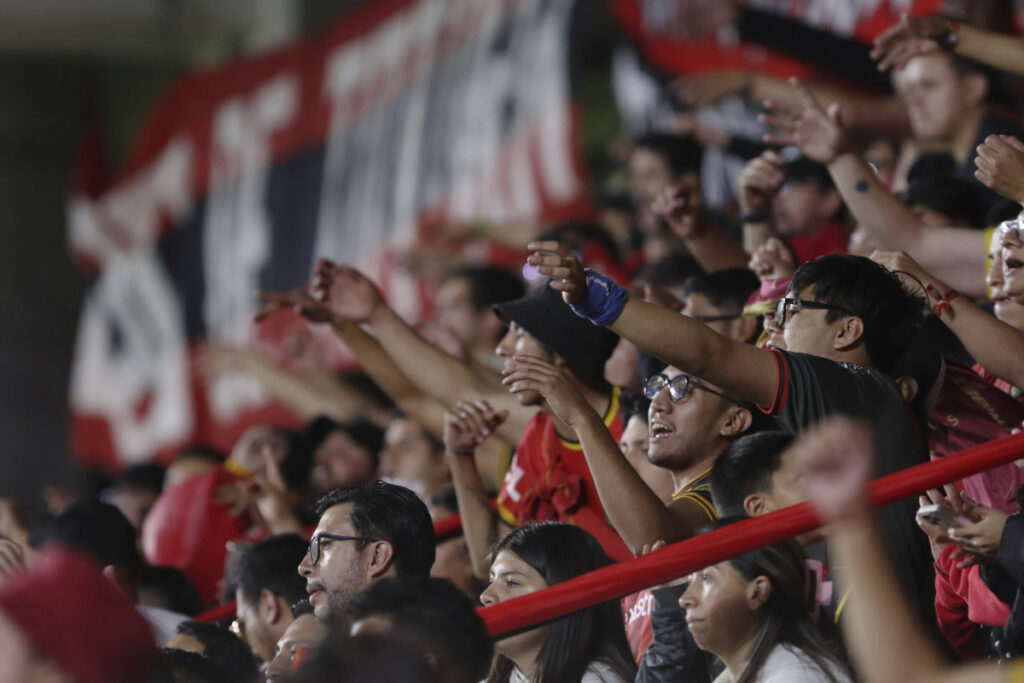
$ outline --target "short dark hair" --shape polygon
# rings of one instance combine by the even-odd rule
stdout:
[[[346,489],[337,489],[326,494],[317,501],[316,512],[319,517],[329,508],[346,503],[352,503],[348,516],[359,536],[387,541],[394,547],[394,564],[398,576],[415,575],[428,575],[435,559],[435,539],[432,522],[427,507],[417,495],[407,488],[382,481],[378,481],[368,485]]]
[[[751,494],[772,491],[772,476],[780,467],[782,453],[791,446],[795,438],[793,434],[776,430],[744,435],[734,441],[716,460],[711,470],[710,481],[713,502],[717,512],[722,517],[745,517],[744,499]]]
[[[653,263],[648,263],[641,268],[634,277],[634,283],[655,285],[667,287],[682,284],[691,276],[700,274],[704,271],[691,254],[680,249],[674,248]]]
[[[184,621],[177,626],[177,633],[192,636],[204,645],[204,654],[222,675],[221,680],[230,680],[247,683],[256,681],[258,672],[255,658],[245,641],[226,628],[212,624],[190,621]]]
[[[750,270],[746,268],[729,268],[705,274],[691,276],[686,281],[683,291],[683,295],[701,294],[716,308],[735,310],[738,314],[742,310],[750,296],[760,288],[760,279]]]
[[[72,547],[86,554],[103,567],[109,565],[136,570],[141,566],[142,561],[137,549],[137,532],[129,520],[114,506],[92,499],[81,499],[71,504],[53,518],[33,531],[29,540],[31,547],[36,548],[50,544],[57,544]]]
[[[787,182],[802,183],[812,182],[821,192],[835,187],[834,182],[826,166],[804,156],[799,156],[786,163],[785,169]]]
[[[257,601],[262,590],[267,589],[291,604],[307,596],[305,579],[297,572],[296,568],[302,560],[308,549],[308,542],[297,534],[289,533],[272,536],[250,547],[241,555],[234,570],[231,583],[239,590],[244,598],[249,601]]]
[[[165,473],[165,468],[154,464],[145,463],[131,466],[118,474],[114,482],[114,488],[120,488],[141,489],[151,491],[157,494],[162,492]]]
[[[702,163],[703,151],[699,143],[692,136],[655,132],[642,135],[634,140],[633,145],[635,149],[648,149],[664,158],[674,176],[680,176],[689,172],[700,173]]]
[[[467,265],[452,269],[445,274],[443,281],[447,281],[455,279],[467,279],[470,284],[470,297],[473,308],[478,311],[490,308],[495,304],[520,298],[525,292],[524,286],[520,278],[508,270],[492,266]]]
[[[148,592],[157,604],[145,603],[192,617],[203,610],[204,604],[202,597],[193,583],[183,571],[173,567],[144,565],[138,572],[136,586],[141,598]]]
[[[862,320],[864,344],[871,363],[881,371],[888,372],[895,360],[904,353],[914,334],[924,319],[922,301],[905,289],[899,277],[883,266],[865,257],[847,254],[833,254],[819,257],[798,267],[790,283],[789,292],[797,293],[811,286],[813,298],[819,302],[839,307],[851,312]],[[844,311],[830,310],[826,314],[826,321],[830,323],[845,315]]]
[[[626,423],[631,418],[635,416],[642,418],[645,425],[648,421],[648,416],[651,400],[647,398],[642,394],[627,390],[621,390],[619,398],[621,408],[626,417]]]
[[[394,634],[409,639],[429,652],[442,652],[448,664],[459,668],[467,681],[478,681],[485,677],[492,658],[493,648],[483,621],[476,613],[474,601],[445,579],[422,576],[409,576],[384,580],[372,584],[350,601],[348,608],[349,621],[353,623],[372,615],[384,615],[390,618]]]
[[[359,419],[343,423],[337,421],[325,415],[320,415],[311,420],[305,431],[305,443],[312,462],[313,455],[316,451],[333,432],[341,431],[368,452],[374,467],[379,466],[379,457],[384,441],[384,432],[375,425],[367,420]]]

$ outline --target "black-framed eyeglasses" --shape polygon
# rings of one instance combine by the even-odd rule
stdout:
[[[737,319],[742,317],[742,312],[738,313],[725,315],[690,315],[691,318],[697,321],[706,323],[711,322],[728,321]]]
[[[780,329],[785,325],[790,309],[795,306],[802,308],[825,310],[836,310],[856,317],[855,313],[843,307],[814,301],[786,297],[779,300],[774,315],[774,323]]]
[[[313,535],[310,541],[307,551],[312,565],[317,565],[321,555],[321,545],[323,539],[338,541],[354,541],[368,543],[377,540],[372,538],[333,534],[324,532],[320,532]]]
[[[739,401],[723,393],[708,387],[698,380],[686,374],[682,374],[670,379],[665,373],[660,373],[647,378],[643,382],[643,391],[646,398],[652,399],[664,389],[668,387],[670,400],[674,403],[680,403],[686,400],[692,393],[693,389],[697,388],[725,399],[737,405],[741,405]]]

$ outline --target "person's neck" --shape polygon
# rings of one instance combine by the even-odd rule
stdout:
[[[513,662],[527,680],[533,680],[536,671],[541,645],[538,645],[525,648],[520,652],[507,655]]]
[[[670,469],[670,473],[673,480],[673,492],[678,492],[693,481],[697,477],[705,472],[712,467],[718,455],[724,450],[724,446],[716,448],[713,452],[693,462],[687,466],[679,469]]]
[[[834,350],[829,358],[835,362],[844,363],[850,363],[866,367],[872,366],[871,360],[863,346],[859,345],[855,348],[847,351],[839,350]]]
[[[734,680],[741,674],[746,663],[755,638],[753,636],[745,639],[743,643],[732,650],[728,652],[716,652],[715,654],[721,659],[732,676]]]
[[[958,165],[965,164],[973,155],[976,138],[983,119],[987,113],[987,107],[981,106],[966,113],[961,124],[950,141],[950,152]]]
[[[600,416],[604,418],[610,405],[613,390],[610,386],[602,390],[595,389],[581,382],[577,382],[576,386],[588,404]],[[571,441],[577,441],[576,432],[570,425],[559,418],[545,405],[545,410],[552,419],[557,433],[561,438]]]

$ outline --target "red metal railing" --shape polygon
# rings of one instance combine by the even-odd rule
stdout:
[[[539,624],[599,602],[621,597],[651,586],[657,585],[751,550],[804,532],[822,525],[810,505],[804,503],[757,518],[746,520],[712,532],[668,546],[656,552],[600,569],[540,591],[478,610],[492,636],[496,637]],[[876,506],[880,506],[1012,461],[1024,454],[1024,432],[971,448],[940,460],[919,465],[873,481],[870,487],[871,501]]]
[[[800,534],[822,525],[809,504],[801,504],[757,518],[742,521],[725,528],[671,545],[653,553],[597,570],[538,592],[477,610],[492,636],[497,637],[548,621],[596,603],[621,597],[654,585],[660,584],[767,544]],[[876,506],[880,506],[1012,461],[1024,454],[1024,432],[977,446],[937,461],[919,465],[873,481],[870,487],[871,501]],[[231,602],[194,617],[198,621],[215,621],[233,617],[235,605]],[[435,522],[435,534],[440,539],[456,533],[461,522],[457,514]]]

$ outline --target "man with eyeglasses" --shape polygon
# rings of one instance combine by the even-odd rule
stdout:
[[[648,352],[738,398],[756,403],[786,431],[799,432],[834,412],[872,421],[879,444],[875,475],[888,474],[925,461],[922,435],[915,427],[896,382],[885,373],[906,349],[923,316],[920,304],[894,274],[868,259],[849,255],[822,256],[799,267],[778,310],[768,350],[733,341],[684,316],[630,298],[582,267],[570,251],[556,243],[543,242],[532,245],[529,261],[554,280],[552,285],[579,315],[598,321]],[[932,570],[929,550],[915,527],[916,500],[907,499],[882,509],[888,547],[908,592],[923,614],[932,614]]]
[[[414,492],[406,488],[379,481],[363,487],[336,490],[323,496],[317,503],[319,521],[298,570],[306,580],[306,589],[316,618],[324,624],[343,624],[348,602],[365,587],[381,579],[396,576],[427,576],[435,559],[435,545],[432,521],[426,506]]]
[[[659,541],[670,543],[688,538],[717,517],[710,493],[710,472],[716,458],[737,438],[750,431],[755,418],[751,406],[673,367],[645,379],[643,386],[645,396],[651,400],[649,412],[650,441],[647,459],[671,473],[675,492],[667,505],[650,489],[622,453],[597,414],[555,365],[523,356],[511,362],[505,380],[512,392],[539,392],[553,411],[574,428],[610,522],[636,555]],[[625,597],[623,604],[628,640],[638,663],[653,639],[650,616],[654,596],[648,590]]]

